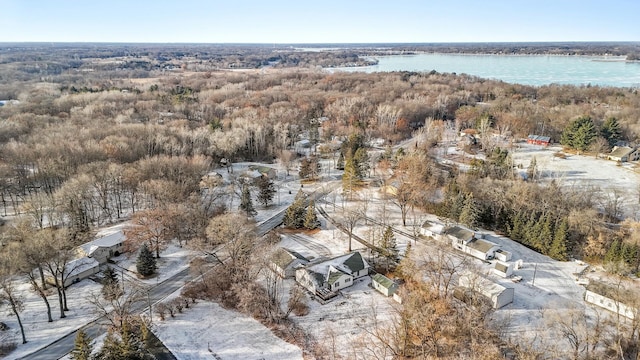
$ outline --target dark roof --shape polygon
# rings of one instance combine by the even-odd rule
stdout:
[[[357,272],[366,268],[368,268],[368,264],[366,264],[366,263],[359,252],[356,252],[342,263],[350,269],[352,273]]]
[[[498,261],[495,265],[495,269],[503,273],[507,273],[508,267],[506,264],[499,262]]]
[[[458,226],[454,226],[449,228],[448,228],[445,233],[459,239],[463,239],[465,240],[473,238],[474,234],[474,232],[470,230]]]
[[[467,244],[467,246],[474,249],[484,253],[488,252],[493,247],[497,246],[497,244],[485,240],[479,239],[473,239],[472,241]]]

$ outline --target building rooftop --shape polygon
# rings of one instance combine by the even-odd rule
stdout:
[[[458,239],[467,240],[469,240],[473,238],[475,233],[472,231],[459,226],[453,226],[445,230],[445,233],[454,237]]]
[[[390,289],[394,287],[397,287],[397,284],[392,280],[385,276],[381,274],[376,274],[372,276],[371,277],[372,280],[378,283],[383,287],[387,289]]]
[[[496,244],[485,240],[479,239],[474,239],[467,243],[466,245],[471,248],[481,252],[485,253],[492,249],[494,247],[499,245]]]

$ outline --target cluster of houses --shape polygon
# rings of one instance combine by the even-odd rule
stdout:
[[[302,286],[315,296],[323,300],[327,300],[336,296],[339,290],[352,286],[355,280],[368,275],[370,266],[363,257],[360,252],[354,252],[329,259],[321,258],[311,261],[298,253],[284,248],[279,248],[272,256],[270,263],[273,271],[280,276],[284,278],[290,278],[295,277],[296,282]]]
[[[484,234],[476,232],[458,225],[451,226],[447,226],[429,221],[425,221],[421,227],[420,231],[422,235],[430,237],[440,241],[450,243],[453,248],[486,262],[492,259],[493,273],[503,278],[508,278],[512,276],[517,262],[515,264],[511,262],[512,254],[508,251],[501,249],[499,245],[488,240],[484,239]],[[504,287],[485,278],[472,282],[468,280],[469,276],[460,276],[459,286],[470,289],[484,295],[491,300],[492,305],[497,309],[513,301],[513,289]]]

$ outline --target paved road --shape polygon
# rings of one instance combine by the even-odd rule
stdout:
[[[147,308],[149,302],[154,303],[161,300],[181,287],[194,276],[189,273],[189,269],[187,268],[158,284],[153,286],[148,298],[133,305],[133,312],[141,312]],[[73,349],[76,331],[66,335],[47,346],[20,359],[47,360],[58,359],[66,355]],[[85,325],[81,329],[93,339],[103,334],[107,331],[106,321],[103,317]],[[158,341],[151,340],[156,343],[152,350],[157,359],[166,360],[175,360],[175,357]]]

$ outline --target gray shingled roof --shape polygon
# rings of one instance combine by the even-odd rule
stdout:
[[[495,246],[497,246],[497,244],[485,240],[479,239],[475,239],[470,242],[466,245],[469,247],[484,253],[488,252],[489,250]]]

